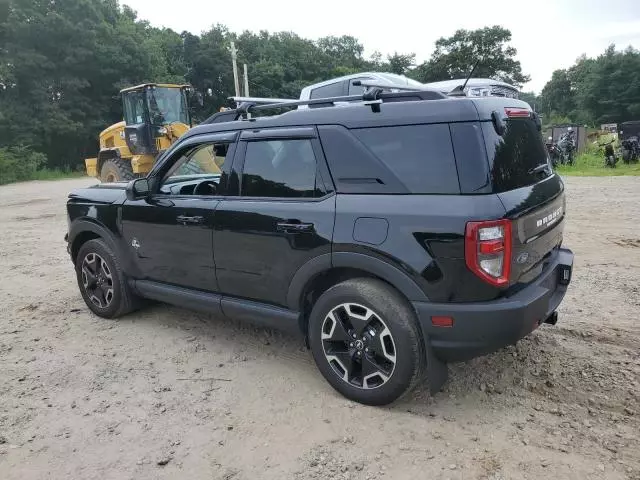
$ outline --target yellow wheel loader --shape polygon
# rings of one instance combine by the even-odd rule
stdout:
[[[97,157],[86,159],[85,164],[88,175],[97,177],[103,182],[129,181],[137,176],[143,176],[151,170],[156,158],[190,128],[191,123],[187,99],[187,92],[189,85],[147,83],[121,90],[123,104],[124,120],[108,127],[99,134],[99,152]]]

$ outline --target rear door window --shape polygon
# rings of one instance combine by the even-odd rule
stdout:
[[[247,144],[242,177],[241,190],[241,195],[251,197],[279,197],[286,198],[323,196],[322,188],[317,188],[317,177],[316,160],[310,139],[288,139],[286,140],[254,141]]]
[[[418,125],[356,129],[350,130],[374,155],[384,163],[407,188],[410,193],[421,194],[459,194],[460,190],[453,148],[448,124],[433,124],[431,125]]]
[[[344,81],[342,81],[315,88],[311,91],[310,98],[313,99],[327,98],[345,95],[344,90]]]
[[[542,164],[548,164],[547,152],[542,142],[541,134],[537,129],[534,121],[529,119],[511,119],[506,121],[506,130],[502,136],[498,135],[492,122],[482,122],[483,133],[489,162],[490,178],[495,193],[499,193],[520,188],[534,184],[545,178],[551,174],[551,169],[534,172],[535,168]]]

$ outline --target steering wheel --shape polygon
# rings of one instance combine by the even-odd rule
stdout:
[[[204,180],[196,185],[193,192],[194,195],[215,195],[217,192],[217,185],[214,181],[210,180]]]

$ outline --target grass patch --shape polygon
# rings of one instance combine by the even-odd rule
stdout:
[[[604,167],[604,154],[596,151],[589,150],[576,157],[574,166],[559,165],[555,170],[561,175],[570,176],[640,176],[640,163],[628,164],[624,164],[620,158],[615,168]]]

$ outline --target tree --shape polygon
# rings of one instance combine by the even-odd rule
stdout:
[[[485,77],[498,79],[519,87],[531,78],[522,73],[520,62],[514,58],[518,51],[507,43],[511,41],[511,31],[500,26],[493,26],[471,31],[462,29],[456,31],[453,36],[447,38],[443,37],[436,41],[436,47],[430,59],[416,68],[414,75],[416,79],[425,82],[462,78],[467,76],[475,64],[480,61],[474,73],[474,77]]]
[[[593,60],[583,59],[572,68],[575,80],[577,105],[584,114],[595,124],[618,122],[640,118],[640,52],[630,47],[621,52],[615,50],[615,45],[610,45],[603,54]]]
[[[556,113],[555,114],[567,116],[575,109],[575,101],[570,78],[567,70],[560,69],[553,72],[551,80],[546,84],[541,93],[541,97],[542,111],[548,114]]]
[[[630,47],[623,51],[615,51],[615,45],[610,45],[604,53],[596,58],[579,57],[574,65],[567,69],[555,71],[551,79],[542,90],[541,103],[546,114],[571,118],[575,122],[594,125],[605,123],[618,123],[640,117],[640,52]]]
[[[404,75],[408,72],[410,67],[415,64],[415,53],[407,54],[400,54],[397,52],[393,52],[395,54],[387,56],[387,60],[388,70],[392,73]]]
[[[77,164],[85,157],[97,150],[97,133],[122,117],[118,90],[123,86],[151,80],[162,81],[170,76],[165,57],[154,38],[155,31],[145,22],[137,21],[135,13],[127,7],[120,9],[116,0],[15,0],[11,4],[5,19],[0,25],[4,40],[0,61],[5,67],[1,73],[4,86],[0,91],[0,130],[4,131],[0,139],[0,146],[27,145],[40,152],[46,153],[50,167],[63,167]]]
[[[322,53],[328,57],[334,68],[338,67],[356,70],[362,68],[366,62],[363,57],[364,47],[355,37],[344,35],[339,37],[331,36],[321,38],[317,42],[317,46]]]
[[[529,92],[521,92],[519,96],[520,99],[528,103],[535,111],[541,111],[540,97],[536,95],[534,91]]]

